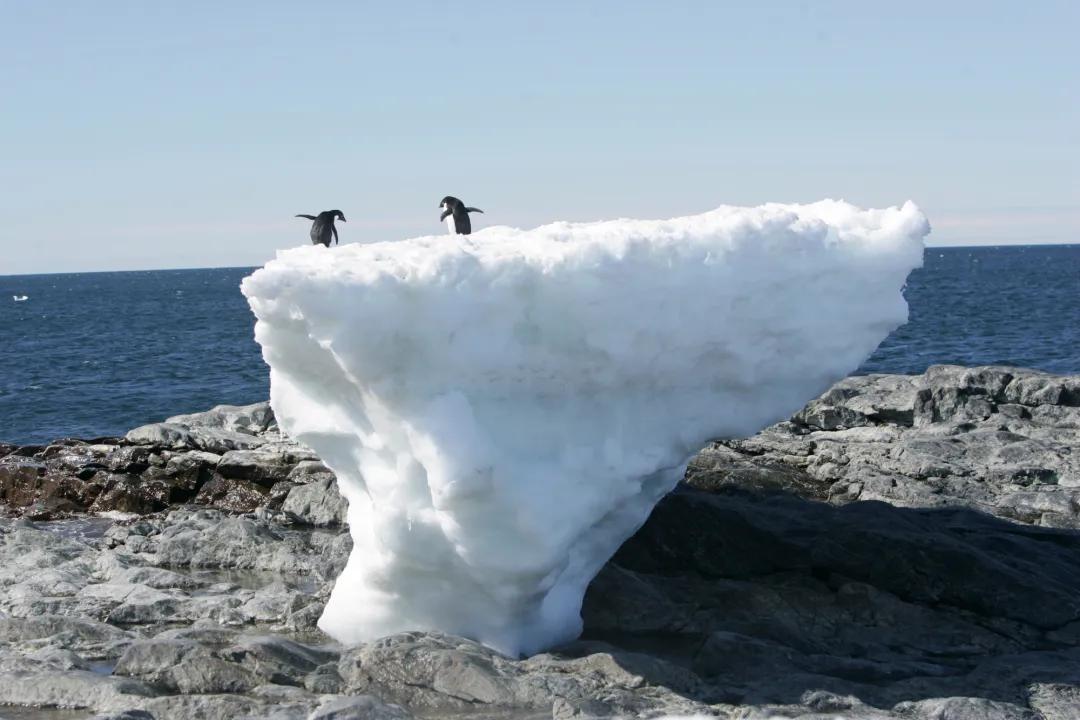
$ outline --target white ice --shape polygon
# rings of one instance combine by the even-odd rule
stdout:
[[[682,476],[687,459],[711,438],[745,436],[788,415],[856,367],[908,316],[901,289],[910,271],[920,265],[929,224],[915,205],[867,211],[833,200],[813,204],[722,208],[700,215],[661,221],[623,220],[583,224],[555,223],[527,231],[494,226],[471,235],[431,236],[400,242],[288,249],[242,283],[257,320],[255,333],[271,372],[271,402],[283,430],[313,448],[337,474],[348,508],[354,550],[319,623],[328,634],[350,645],[409,628],[467,635],[508,654],[533,653],[579,634],[582,594],[600,568]]]

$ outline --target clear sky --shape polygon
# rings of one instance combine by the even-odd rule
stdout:
[[[250,265],[268,260],[276,249],[307,242],[308,224],[293,214],[343,209],[342,242],[381,240],[444,232],[436,205],[448,193],[487,211],[473,222],[528,227],[556,219],[589,220],[625,216],[660,217],[699,212],[719,205],[840,198],[871,207],[916,200],[931,218],[935,245],[1080,242],[1080,3],[1074,2],[616,2],[152,2],[0,0],[0,273]]]

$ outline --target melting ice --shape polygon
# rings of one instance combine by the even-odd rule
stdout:
[[[336,473],[347,500],[354,549],[319,625],[342,643],[357,643],[402,630],[438,630],[471,637],[508,654],[531,653],[571,639],[580,632],[582,595],[594,575],[681,477],[688,458],[711,438],[746,436],[788,415],[859,365],[908,314],[901,290],[910,271],[920,265],[928,222],[914,205],[867,211],[836,200],[812,204],[724,207],[699,215],[660,221],[622,220],[580,224],[555,223],[527,231],[495,226],[470,235],[424,237],[397,242],[289,249],[245,280],[242,287],[257,318],[255,333],[270,369],[272,404],[283,430],[313,448]]]

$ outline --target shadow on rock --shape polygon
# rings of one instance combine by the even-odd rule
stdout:
[[[641,530],[627,542],[592,584],[584,602],[585,639],[599,640],[688,668],[704,682],[690,695],[697,701],[747,704],[802,703],[816,691],[851,696],[871,705],[923,716],[914,704],[932,698],[966,697],[1035,708],[1054,688],[1080,684],[1080,532],[1024,526],[965,509],[907,509],[876,502],[858,502],[838,507],[780,492],[752,492],[728,486],[713,494],[684,487],[661,502]],[[629,658],[627,669],[661,685],[665,680],[649,677],[649,668]]]

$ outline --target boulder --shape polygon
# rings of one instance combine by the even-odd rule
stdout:
[[[133,428],[125,434],[125,440],[131,444],[178,449],[191,448],[195,447],[194,437],[187,427],[172,423],[154,423]]]
[[[688,685],[700,689],[700,684],[691,674],[660,660],[617,651],[589,652],[597,648],[583,648],[582,656],[544,654],[525,660],[510,660],[472,641],[439,634],[413,632],[391,636],[344,652],[337,668],[348,693],[368,693],[415,710],[423,709],[425,713],[488,709],[546,710],[550,711],[557,700],[584,705],[602,697],[611,716],[624,715],[690,714],[707,710],[704,705],[677,694],[670,686],[685,690]],[[645,667],[652,679],[635,672]]]
[[[32,508],[28,510],[19,510],[20,514],[29,514],[32,518],[49,519],[66,515],[85,509],[93,503],[100,490],[100,484],[86,481],[69,471],[38,458],[10,455],[0,461],[0,502],[13,509]]]
[[[203,425],[188,426],[172,422],[166,422],[141,426],[130,431],[125,436],[125,440],[132,445],[175,449],[173,450],[194,449],[220,454],[233,450],[255,449],[265,443],[261,437],[244,432]]]
[[[340,495],[333,475],[325,476],[302,485],[291,487],[281,509],[301,524],[319,527],[338,526],[345,524],[347,520],[348,502]]]
[[[295,466],[296,460],[288,454],[266,449],[256,450],[235,450],[224,453],[216,469],[220,475],[227,478],[237,478],[251,481],[266,488],[273,486],[277,482],[287,479]]]
[[[112,677],[85,670],[43,670],[36,672],[0,673],[0,705],[101,709],[131,704],[139,698],[151,697],[158,694],[153,688],[142,682],[130,678]]]
[[[174,484],[163,478],[145,478],[137,475],[108,473],[98,480],[102,483],[102,489],[89,509],[92,512],[117,511],[127,513],[146,514],[166,509],[175,500],[182,496],[183,492],[177,492]]]
[[[137,678],[166,690],[185,694],[238,693],[249,691],[258,684],[258,677],[250,670],[233,661],[221,657],[215,652],[193,641],[175,640],[147,640],[133,643],[122,655],[114,670],[115,675]]]
[[[690,462],[686,483],[701,489],[717,489],[724,485],[789,491],[804,497],[841,504],[859,500],[881,500],[904,507],[966,507],[1018,522],[1053,527],[1080,528],[1080,401],[1076,401],[1080,377],[1051,375],[1021,368],[934,366],[921,376],[870,375],[843,380],[786,422],[779,423],[748,439],[716,441]]]
[[[277,636],[247,636],[223,652],[231,659],[268,682],[285,685],[303,685],[309,674],[331,662],[337,660],[338,654],[327,649],[315,647]]]
[[[208,411],[190,414],[180,415],[168,418],[166,422],[186,427],[212,428],[252,435],[261,434],[269,428],[275,419],[269,402],[265,401],[244,406],[218,405]]]
[[[251,512],[266,502],[267,490],[258,484],[249,480],[224,477],[216,474],[213,479],[203,485],[195,499],[196,504],[209,505],[222,510],[240,513]]]

